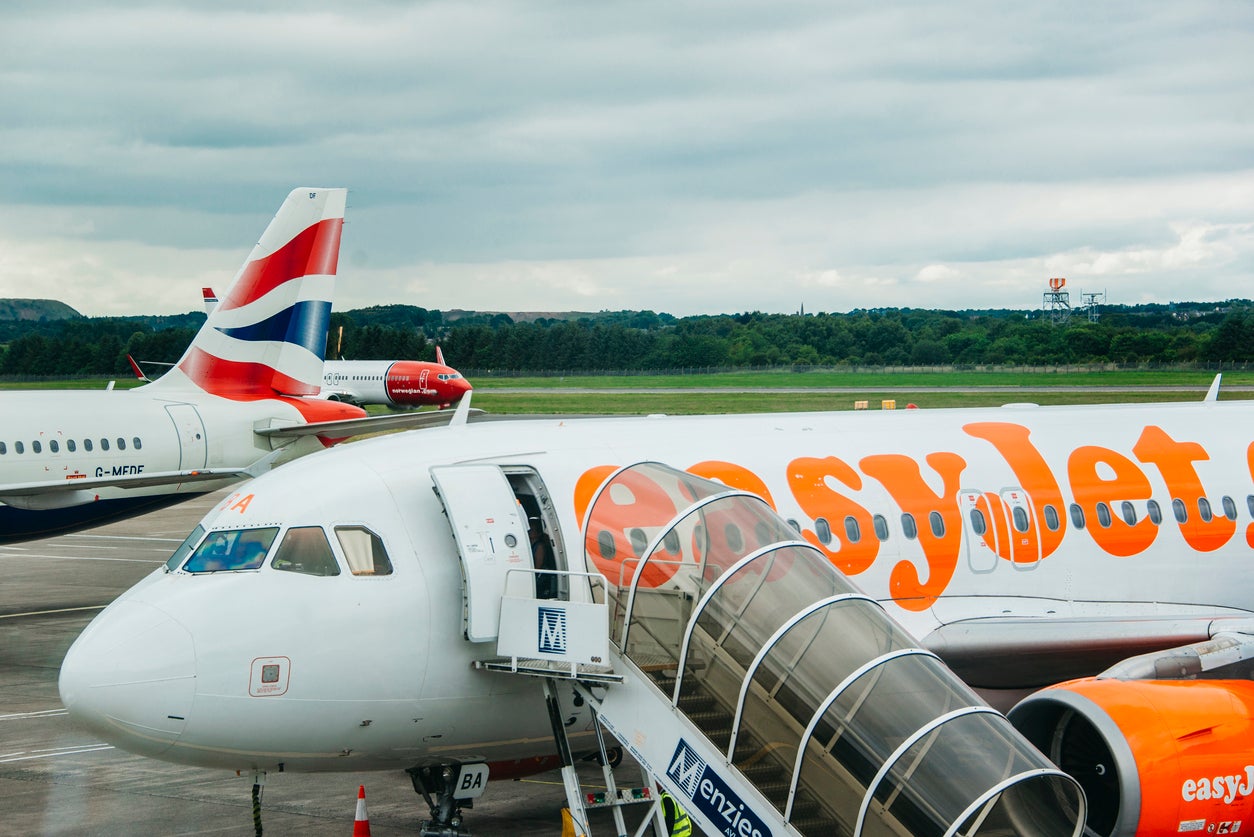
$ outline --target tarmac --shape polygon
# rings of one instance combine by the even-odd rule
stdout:
[[[61,660],[77,635],[106,604],[160,565],[224,492],[218,492],[143,516],[79,533],[0,547],[0,835],[254,835],[251,775],[170,764],[118,751],[77,727],[69,719],[58,697],[57,680]],[[364,784],[372,837],[415,835],[429,811],[403,772],[339,774],[271,774],[265,778],[261,816],[264,835],[351,836],[359,786]],[[472,835],[561,835],[561,809],[567,804],[560,773],[551,772],[520,780],[489,782],[487,792],[464,811],[465,827]],[[578,769],[583,790],[591,793],[605,787],[599,766],[583,762]],[[597,837],[617,834],[608,809],[590,814],[590,832]],[[622,787],[640,784],[639,768],[627,761],[614,772]],[[627,833],[633,833],[647,806],[634,806],[627,811]]]

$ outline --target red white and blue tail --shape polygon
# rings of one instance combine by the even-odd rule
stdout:
[[[219,303],[209,313],[208,318],[175,368],[153,385],[165,388],[186,388],[190,385],[215,395],[244,398],[283,395],[313,395],[319,391],[346,201],[346,188],[303,188],[291,192]]]

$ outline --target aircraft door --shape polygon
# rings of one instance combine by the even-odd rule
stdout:
[[[207,447],[203,422],[195,407],[189,404],[170,404],[165,408],[175,427],[180,448],[179,470],[205,467],[207,460]]]
[[[973,572],[981,573],[994,571],[998,561],[998,528],[990,510],[988,501],[979,490],[960,490],[958,494],[959,507],[963,522],[968,563]]]
[[[464,635],[473,643],[498,639],[500,610],[507,570],[532,567],[531,551],[526,526],[518,499],[501,469],[494,465],[464,465],[433,466],[430,471],[437,492],[441,499],[457,545],[463,573]]]
[[[1026,570],[1034,569],[1039,561],[1041,548],[1039,524],[1033,503],[1027,493],[1021,488],[1004,488],[1000,493],[1009,518],[1009,534],[1011,561],[1015,568]]]

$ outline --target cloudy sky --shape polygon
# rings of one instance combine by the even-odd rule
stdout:
[[[506,311],[649,309],[674,313],[843,311],[862,306],[1037,308],[1049,276],[1066,276],[1071,291],[1106,291],[1112,303],[1254,297],[1254,5],[1242,2],[872,3],[643,0],[639,2],[170,2],[9,0],[0,5],[0,297],[55,297],[90,315],[196,310],[202,284],[225,287],[287,192],[300,185],[350,188],[336,309],[391,303]]]

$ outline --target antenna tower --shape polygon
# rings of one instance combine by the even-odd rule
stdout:
[[[1095,292],[1082,292],[1081,296],[1083,304],[1083,308],[1087,313],[1088,322],[1097,322],[1100,315],[1100,305],[1105,303],[1106,299],[1105,291],[1099,293]]]
[[[1069,292],[1065,291],[1066,277],[1051,277],[1048,281],[1050,290],[1043,294],[1042,309],[1048,313],[1051,322],[1057,325],[1065,324],[1069,320],[1071,313],[1069,298]]]

